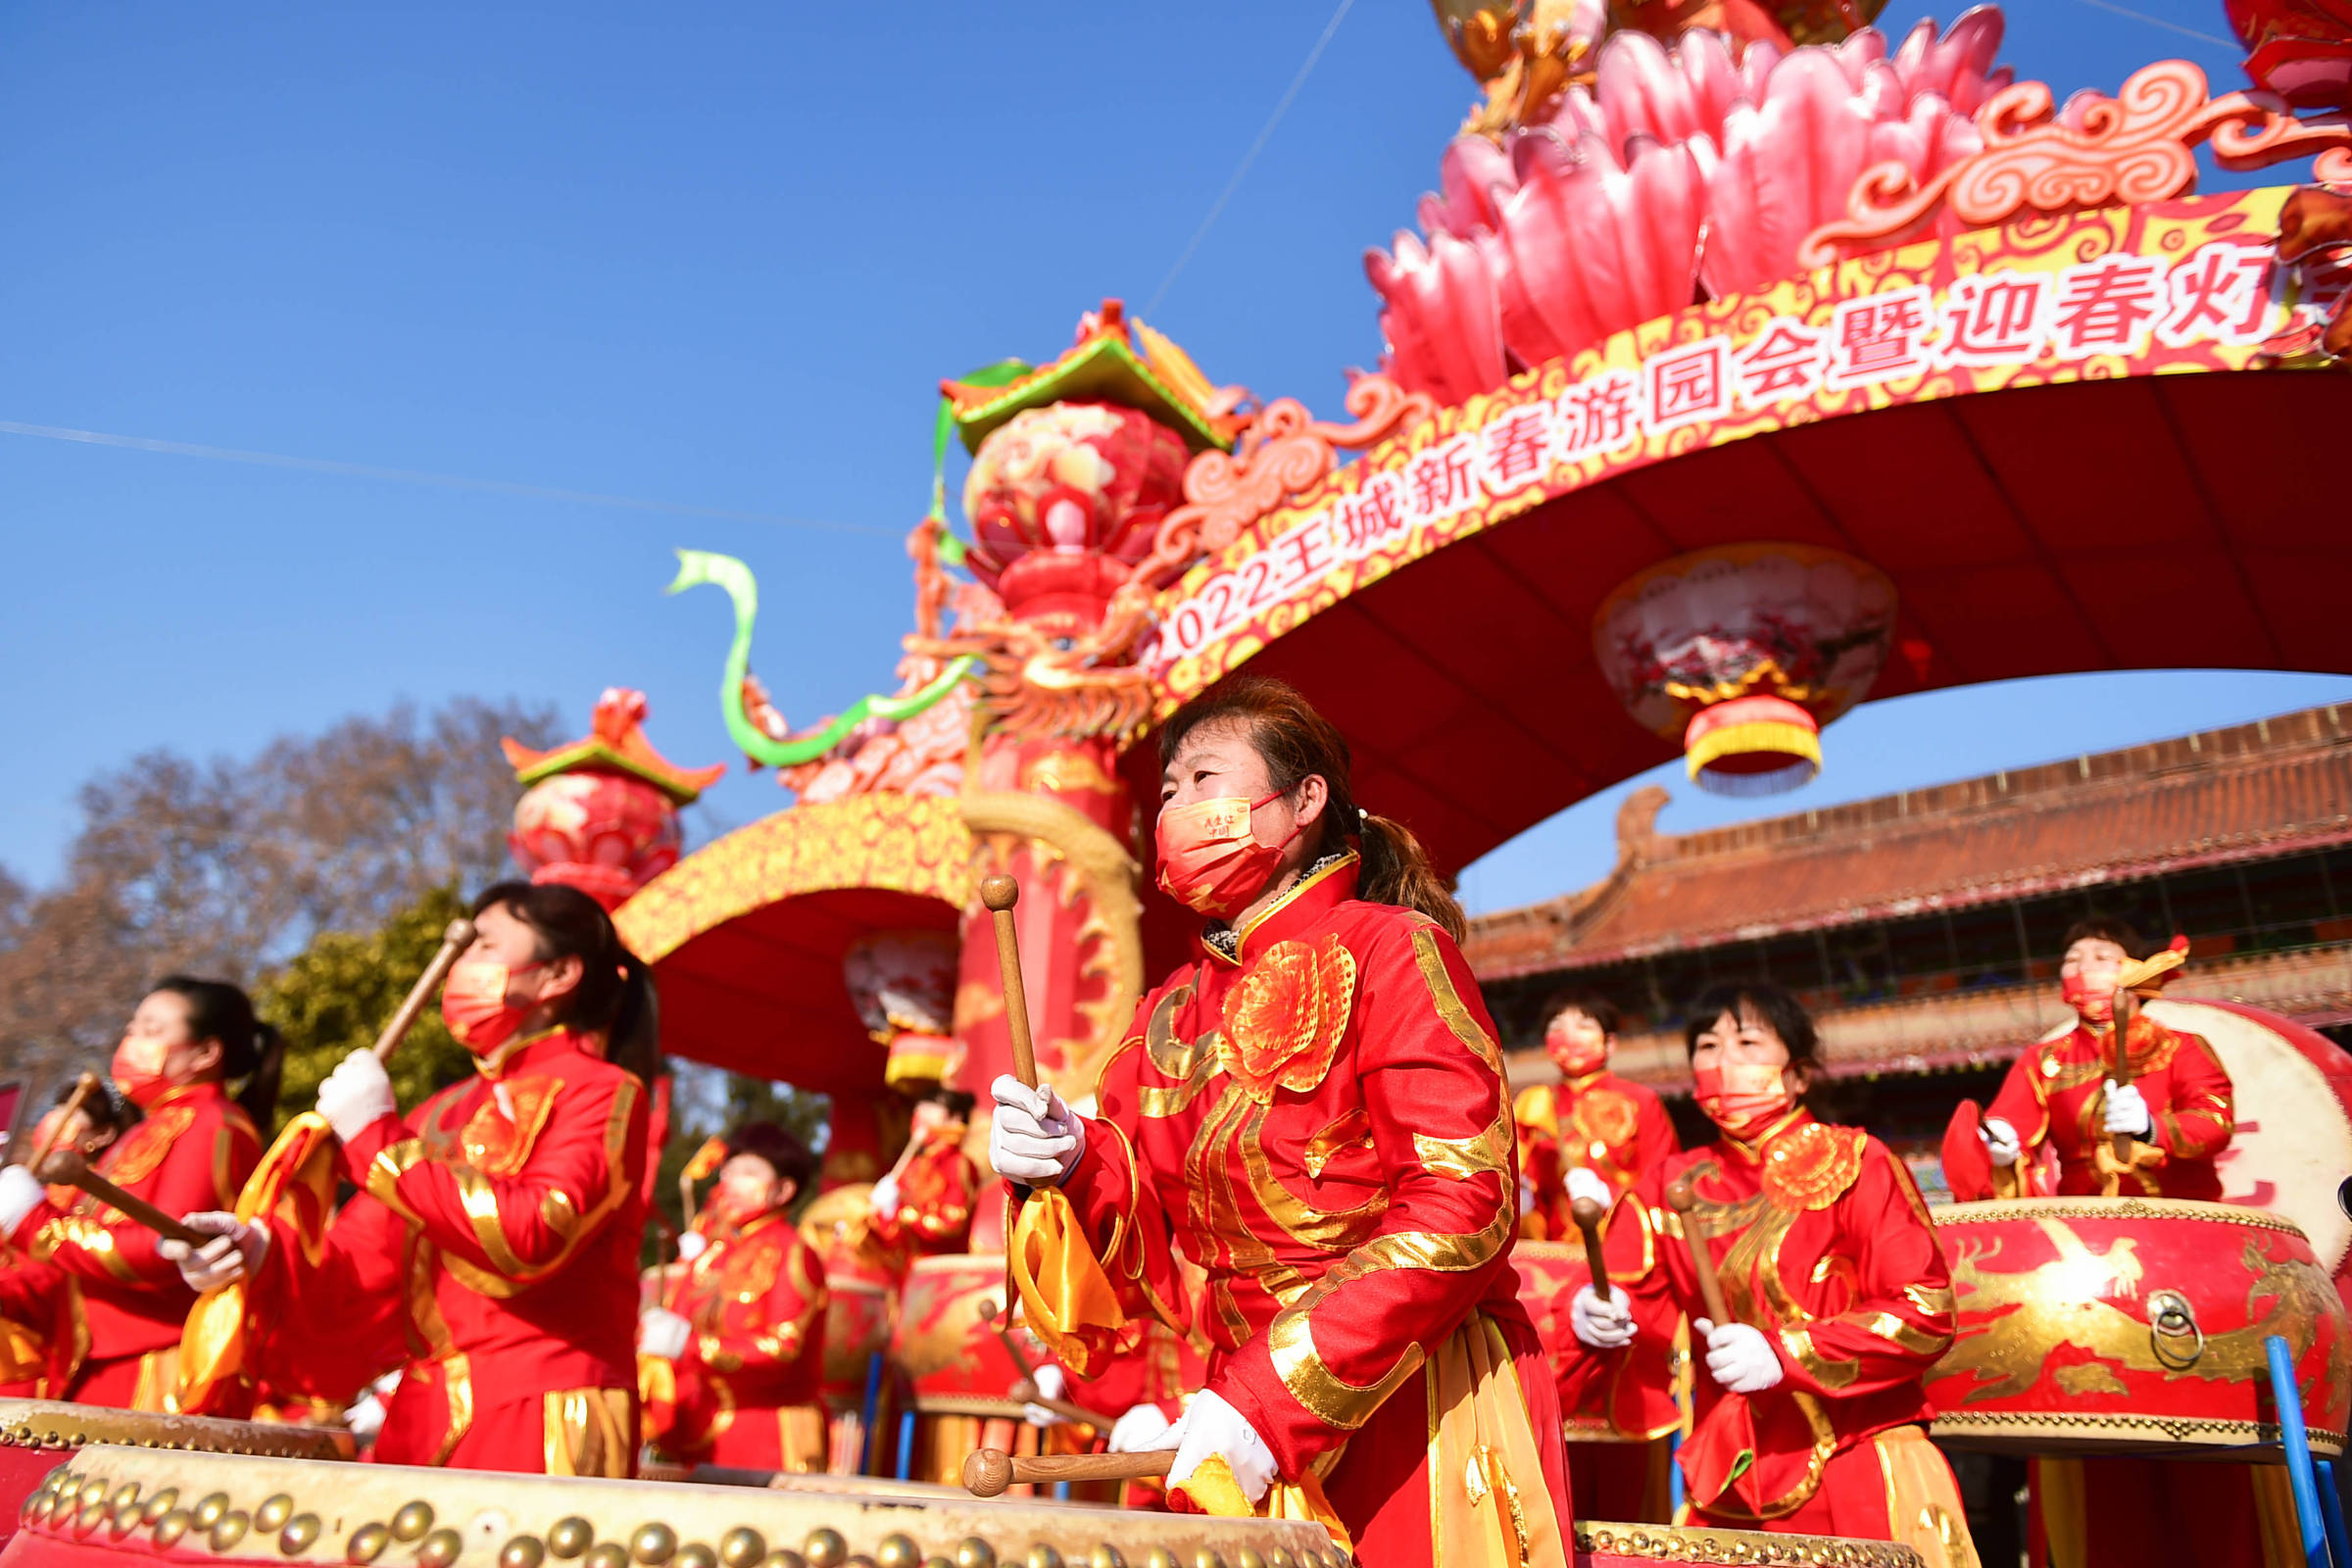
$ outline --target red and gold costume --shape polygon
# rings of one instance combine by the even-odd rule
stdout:
[[[1932,1567],[1975,1561],[1952,1473],[1925,1436],[1932,1413],[1921,1377],[1943,1353],[1954,1332],[1954,1292],[1923,1201],[1906,1168],[1878,1141],[1860,1130],[1823,1125],[1798,1108],[1752,1145],[1732,1137],[1672,1156],[1641,1182],[1613,1217],[1650,1230],[1656,1266],[1628,1285],[1637,1325],[1644,1335],[1671,1331],[1676,1315],[1704,1316],[1681,1218],[1664,1201],[1665,1188],[1678,1177],[1692,1180],[1730,1315],[1762,1331],[1781,1361],[1782,1382],[1749,1396],[1719,1387],[1699,1356],[1693,1378],[1694,1428],[1679,1456],[1697,1518],[1722,1527],[1900,1541],[1921,1551]],[[1593,1353],[1599,1368],[1634,1351]]]
[[[1577,1236],[1565,1188],[1566,1173],[1575,1168],[1590,1168],[1609,1183],[1614,1194],[1622,1197],[1647,1170],[1682,1147],[1656,1093],[1602,1068],[1556,1084],[1535,1085],[1519,1093],[1513,1107],[1524,1182],[1533,1190],[1533,1206],[1521,1218],[1520,1235],[1532,1240],[1569,1240]]]
[[[431,1096],[405,1118],[384,1115],[342,1149],[343,1175],[364,1188],[319,1235],[307,1236],[281,1206],[270,1216],[272,1244],[250,1298],[246,1334],[262,1346],[258,1371],[282,1393],[346,1398],[382,1370],[404,1367],[375,1448],[378,1460],[497,1470],[624,1476],[632,1470],[637,1443],[635,1349],[638,1247],[646,1215],[642,1177],[648,1108],[643,1084],[563,1029],[527,1039],[476,1063],[476,1076]]]
[[[53,1196],[27,1215],[11,1239],[22,1257],[9,1271],[24,1294],[48,1294],[57,1330],[50,1335],[48,1385],[52,1397],[154,1411],[172,1408],[182,1324],[196,1299],[173,1264],[157,1254],[157,1234],[85,1194],[61,1206]],[[147,1107],[146,1117],[105,1151],[95,1168],[127,1192],[173,1215],[228,1206],[262,1152],[253,1123],[217,1081],[171,1088]],[[61,1289],[77,1298],[79,1312],[54,1304]],[[43,1263],[56,1272],[35,1277]]]
[[[1196,1316],[1213,1348],[1206,1386],[1236,1408],[1274,1453],[1280,1478],[1258,1509],[1333,1519],[1373,1568],[1510,1562],[1563,1568],[1569,1518],[1556,1394],[1509,1266],[1518,1205],[1512,1126],[1499,1051],[1468,967],[1447,934],[1417,912],[1355,900],[1356,857],[1326,861],[1249,925],[1228,934],[1142,1001],[1132,1034],[1106,1064],[1081,1156],[1054,1201],[1024,1203],[1014,1240],[1029,1319],[1068,1365],[1087,1371],[1129,1334],[1102,1332],[1104,1297],[1183,1330],[1177,1247],[1207,1271]],[[1179,1488],[1180,1503],[1250,1512],[1223,1466],[1212,1461]],[[1057,1214],[1074,1216],[1076,1236],[1038,1235]]]
[[[2231,1081],[2203,1037],[2170,1029],[2136,1012],[2127,1030],[2133,1084],[2147,1103],[2153,1144],[2134,1142],[2131,1171],[2122,1181],[2122,1192],[2217,1201],[2223,1197],[2215,1157],[2230,1142],[2235,1128]],[[2103,1160],[2113,1164],[2111,1142],[2103,1127],[2104,1081],[2113,1075],[2113,1029],[2079,1024],[2067,1037],[2031,1046],[2014,1063],[1986,1114],[2009,1121],[2027,1152],[2012,1171],[2029,1172],[2034,1153],[2046,1141],[2054,1147],[2060,1165],[2057,1193],[2093,1196],[2105,1190]],[[2020,1197],[2015,1174],[1995,1172],[1995,1190]]]
[[[70,1284],[56,1265],[31,1258],[10,1244],[0,1242],[0,1397],[44,1398],[48,1384],[50,1348],[59,1326],[59,1307],[66,1307],[65,1328],[70,1336],[75,1306]]]
[[[962,1150],[963,1124],[935,1125],[916,1134],[925,1141],[897,1174],[898,1201],[892,1211],[874,1213],[869,1232],[886,1249],[904,1249],[913,1255],[960,1253],[967,1250],[980,1175],[977,1165]]]
[[[828,1293],[819,1257],[780,1210],[771,1210],[739,1229],[723,1228],[688,1269],[672,1308],[689,1320],[695,1333],[685,1354],[673,1363],[648,1356],[640,1362],[651,1375],[649,1405],[667,1405],[666,1419],[647,1435],[682,1458],[739,1468],[810,1472],[824,1470],[827,1456],[826,1413],[819,1397]]]

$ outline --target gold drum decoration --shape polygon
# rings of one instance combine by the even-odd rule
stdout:
[[[917,1411],[1018,1419],[1024,1406],[1008,1397],[1008,1390],[1023,1375],[988,1322],[1004,1303],[1005,1285],[1004,1253],[974,1253],[916,1258],[909,1269],[900,1301],[896,1358],[911,1385]],[[1049,1354],[1024,1326],[1016,1325],[1010,1333],[1032,1365],[1044,1362]]]
[[[62,1568],[86,1557],[89,1536],[74,1525],[83,1488],[95,1485],[107,1498],[134,1483],[141,1494],[224,1499],[206,1540],[223,1560],[343,1568],[367,1554],[351,1544],[363,1532],[381,1558],[440,1568],[511,1568],[543,1543],[557,1561],[586,1538],[585,1561],[702,1563],[760,1561],[809,1568],[878,1565],[1143,1562],[1161,1547],[1181,1563],[1288,1560],[1311,1568],[1338,1568],[1341,1559],[1326,1532],[1312,1524],[1122,1511],[1076,1504],[981,1499],[940,1489],[873,1484],[827,1491],[680,1483],[671,1485],[422,1469],[121,1447],[89,1447],[45,1474],[32,1498],[72,1494],[75,1509],[25,1508],[10,1568]],[[431,1508],[430,1528],[413,1544],[383,1547],[404,1512],[413,1525],[421,1506]],[[143,1510],[127,1510],[133,1521],[126,1539],[109,1550],[154,1551]],[[263,1510],[293,1510],[283,1530],[269,1534],[247,1526]]]
[[[2049,1454],[2109,1454],[2161,1449],[2172,1455],[2278,1445],[2265,1341],[2282,1336],[2294,1359],[2311,1445],[2322,1455],[2341,1454],[2352,1402],[2352,1328],[2342,1298],[2300,1228],[2272,1213],[2233,1205],[2162,1199],[2075,1197],[1955,1204],[1931,1211],[1957,1294],[1957,1338],[1926,1381],[1937,1438],[1976,1446]]]

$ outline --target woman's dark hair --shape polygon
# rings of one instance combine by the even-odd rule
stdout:
[[[933,1088],[918,1098],[917,1103],[937,1103],[954,1119],[968,1120],[976,1104],[976,1097],[972,1092],[943,1087]]]
[[[800,1139],[774,1122],[760,1121],[742,1125],[729,1134],[726,1143],[727,1155],[750,1154],[763,1160],[782,1178],[793,1182],[799,1195],[810,1193],[819,1168],[817,1158]]]
[[[2122,948],[2129,958],[2139,959],[2147,956],[2147,949],[2135,928],[2123,918],[2095,913],[2073,924],[2066,933],[2061,949],[2061,954],[2079,941],[2093,939],[2111,942]]]
[[[94,1132],[103,1131],[118,1137],[142,1118],[136,1107],[108,1080],[99,1078],[95,1092],[83,1101],[79,1111],[89,1122]],[[74,1098],[78,1088],[77,1081],[69,1081],[61,1086],[53,1101],[53,1107],[61,1107]]]
[[[1687,1054],[1694,1053],[1698,1038],[1727,1013],[1737,1019],[1751,1016],[1770,1026],[1788,1049],[1790,1064],[1819,1065],[1817,1028],[1807,1009],[1789,991],[1768,980],[1720,981],[1704,989],[1692,1004],[1686,1020]]]
[[[604,1037],[606,1058],[650,1083],[660,1068],[658,1000],[649,967],[626,949],[605,909],[587,894],[564,884],[511,881],[492,885],[475,899],[471,913],[477,918],[492,906],[501,906],[535,933],[535,956],[542,961],[570,956],[582,960],[582,975],[574,990],[558,1004],[558,1022],[577,1033],[595,1033]]]
[[[1466,935],[1466,917],[1418,839],[1399,821],[1359,810],[1350,793],[1350,752],[1343,735],[1289,684],[1269,677],[1244,675],[1226,681],[1179,710],[1161,730],[1158,748],[1163,767],[1174,759],[1186,736],[1205,724],[1224,721],[1243,724],[1252,748],[1266,764],[1272,789],[1286,793],[1310,774],[1322,776],[1329,792],[1309,860],[1340,848],[1346,837],[1356,837],[1362,863],[1357,892],[1366,901],[1411,907],[1431,918],[1458,942]]]
[[[1546,1030],[1554,1019],[1569,1010],[1581,1011],[1597,1023],[1606,1037],[1621,1034],[1622,1015],[1617,1005],[1594,991],[1583,990],[1567,990],[1553,994],[1544,1004],[1541,1015],[1541,1021]]]
[[[248,994],[230,983],[174,974],[156,982],[149,990],[179,996],[186,1004],[188,1029],[192,1040],[217,1040],[222,1048],[222,1077],[227,1082],[244,1081],[235,1098],[266,1139],[274,1120],[286,1041],[275,1027],[258,1019]]]

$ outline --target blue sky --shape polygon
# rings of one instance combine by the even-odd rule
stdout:
[[[765,604],[754,663],[797,723],[886,684],[910,602],[900,536],[924,506],[935,380],[988,361],[1056,351],[1081,309],[1119,294],[1187,345],[1211,375],[1337,414],[1345,367],[1377,359],[1376,311],[1357,257],[1408,220],[1472,91],[1417,0],[1361,0],[1182,273],[1168,273],[1333,14],[1325,0],[1211,0],[1182,7],[1025,5],[531,7],[476,1],[463,6],[13,6],[0,68],[0,201],[14,240],[0,256],[0,419],[753,514],[734,519],[0,434],[0,493],[11,570],[0,655],[15,747],[0,780],[0,862],[36,882],[55,873],[81,779],[152,746],[245,756],[274,734],[460,693],[555,701],[578,729],[605,684],[646,688],[656,742],[680,762],[737,761],[703,826],[748,821],[780,804],[771,775],[743,773],[715,706],[728,618],[718,594],[663,599],[677,545],[740,554],[760,572]],[[2347,680],[2186,675],[1981,690],[1869,708],[1830,731],[1831,770],[1800,808],[2352,695]],[[2005,59],[2064,90],[2115,86],[2136,64],[2179,53],[2233,86],[2237,52],[2082,0],[2034,0],[2012,12]],[[1520,903],[1586,880],[1607,862],[1613,794],[1571,812],[1472,869],[1467,890],[1478,905]],[[2135,10],[2219,39],[2218,4],[2142,0]],[[1730,818],[1684,786],[1663,824],[1678,831]],[[1882,21],[1896,33],[1923,12],[1898,4]]]

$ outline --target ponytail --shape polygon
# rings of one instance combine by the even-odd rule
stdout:
[[[1460,943],[1468,930],[1464,911],[1416,836],[1399,821],[1358,809],[1351,796],[1349,748],[1341,732],[1289,684],[1269,677],[1244,675],[1228,680],[1177,711],[1160,731],[1159,751],[1163,765],[1172,760],[1186,736],[1205,723],[1224,721],[1246,725],[1250,745],[1267,765],[1270,787],[1285,793],[1310,774],[1324,778],[1328,795],[1311,858],[1335,854],[1354,838],[1362,860],[1356,891],[1365,901],[1410,907],[1427,916]]]
[[[488,887],[472,904],[473,916],[499,906],[533,931],[540,960],[570,956],[582,960],[581,980],[561,1004],[557,1021],[574,1033],[601,1037],[606,1058],[649,1083],[660,1069],[658,999],[650,968],[623,945],[608,913],[593,898],[566,884],[509,881]]]
[[[225,1082],[243,1081],[234,1098],[266,1139],[273,1123],[282,1076],[285,1039],[275,1027],[258,1019],[248,994],[232,984],[174,974],[158,981],[150,991],[175,994],[187,1004],[187,1027],[193,1040],[217,1040],[222,1049],[221,1073]]]

